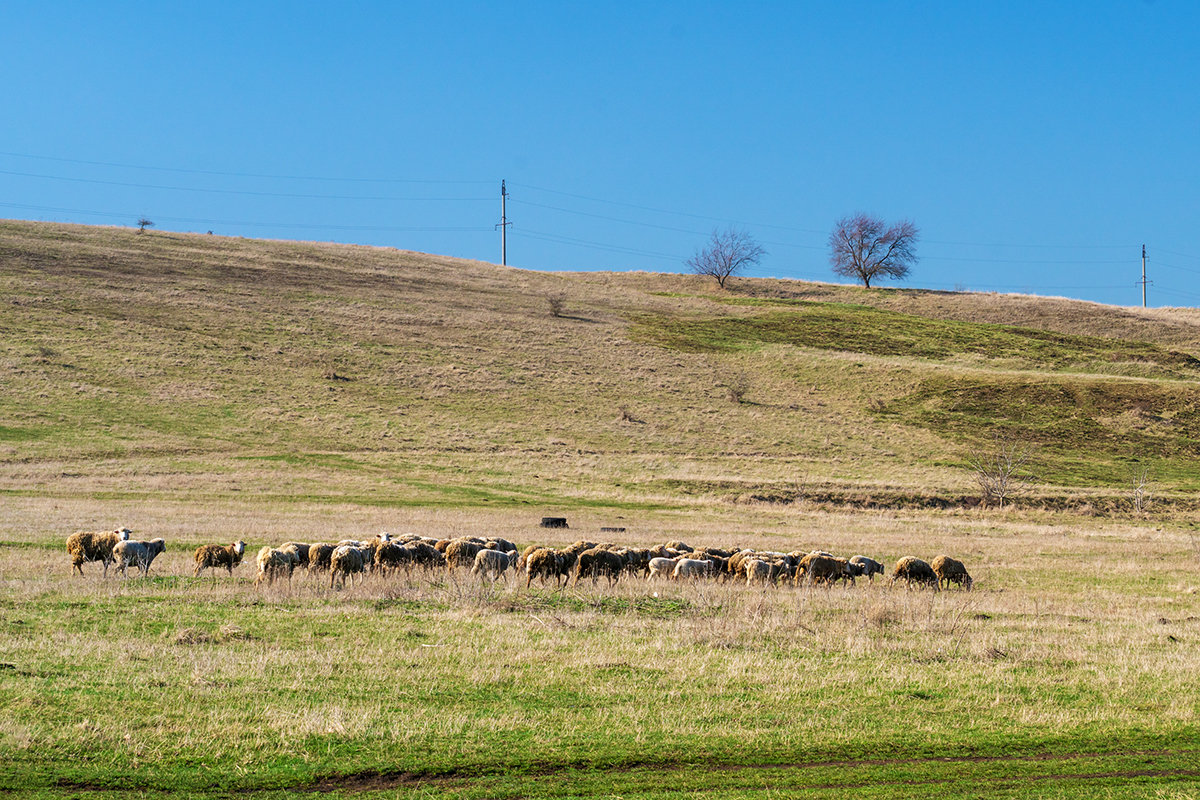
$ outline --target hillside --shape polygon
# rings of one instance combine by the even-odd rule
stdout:
[[[10,221],[0,223],[0,491],[11,494],[107,498],[271,498],[388,505],[493,505],[655,507],[762,499],[894,504],[960,503],[977,494],[965,460],[999,437],[1035,446],[1036,497],[1114,505],[1125,495],[1134,468],[1148,468],[1158,497],[1181,501],[1200,484],[1192,463],[1200,448],[1200,313],[1187,309],[1129,309],[1058,299],[852,287],[777,280],[741,280],[727,293],[691,276],[638,273],[540,273],[391,249],[284,242]],[[549,295],[565,295],[563,316],[550,315]]]

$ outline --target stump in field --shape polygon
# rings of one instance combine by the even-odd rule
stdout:
[[[617,527],[603,526],[600,528],[600,532],[605,533],[625,533],[627,529],[624,527]]]
[[[569,526],[565,517],[543,517],[541,521],[541,527],[546,528],[568,528]]]

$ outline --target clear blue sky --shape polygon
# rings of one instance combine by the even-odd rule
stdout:
[[[1200,5],[1191,0],[1060,2],[851,2],[610,3],[382,2],[9,3],[0,16],[0,44],[6,76],[0,91],[0,217],[130,225],[143,213],[161,228],[257,237],[359,242],[499,261],[499,180],[510,186],[509,264],[526,268],[678,271],[712,229],[737,222],[769,250],[756,275],[831,280],[826,241],[835,219],[858,210],[918,224],[920,261],[904,286],[1023,291],[1138,305],[1141,245],[1148,245],[1151,305],[1200,305]]]

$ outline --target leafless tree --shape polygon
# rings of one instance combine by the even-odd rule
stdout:
[[[1025,469],[1033,454],[1032,448],[1018,441],[996,439],[991,449],[978,451],[968,458],[968,464],[973,471],[981,489],[985,505],[995,504],[1002,509],[1005,501],[1022,491],[1034,477]]]
[[[730,277],[751,266],[757,265],[766,251],[747,232],[729,228],[724,231],[714,230],[707,245],[685,262],[694,274],[713,277],[722,290]]]
[[[831,262],[834,273],[859,280],[868,288],[873,280],[887,278],[902,279],[908,275],[911,265],[916,264],[915,246],[920,233],[912,222],[902,221],[887,227],[883,220],[861,212],[839,220],[830,236]]]
[[[154,222],[144,216],[139,218],[137,222],[139,235],[143,233],[147,227],[154,227]]]
[[[1135,511],[1141,514],[1149,503],[1150,496],[1149,487],[1149,469],[1144,467],[1134,469],[1132,477],[1131,494],[1131,498]]]

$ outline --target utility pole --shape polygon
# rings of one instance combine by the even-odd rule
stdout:
[[[1147,286],[1148,282],[1146,276],[1146,247],[1144,243],[1142,246],[1142,277],[1140,283],[1142,287],[1142,303],[1144,309],[1147,305]]]
[[[506,237],[507,229],[512,223],[507,221],[506,212],[506,207],[507,193],[504,179],[502,180],[501,189],[501,204],[502,214],[500,223],[496,226],[501,232],[502,265],[506,265]]]

